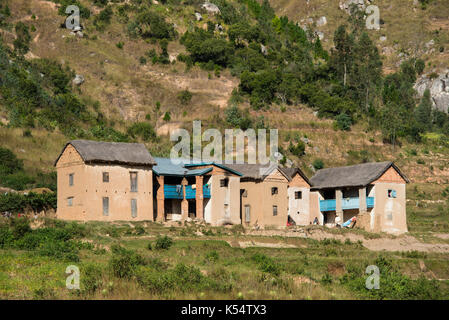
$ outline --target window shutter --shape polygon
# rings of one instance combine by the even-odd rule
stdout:
[[[131,199],[131,214],[133,218],[137,217],[137,199]]]
[[[109,198],[107,197],[103,197],[103,214],[104,216],[108,216],[109,214]]]
[[[250,221],[250,207],[249,205],[245,205],[245,222],[249,223]]]

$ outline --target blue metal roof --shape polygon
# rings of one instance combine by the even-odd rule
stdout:
[[[183,176],[181,177],[188,176],[200,176],[212,171],[212,168],[198,169],[189,169],[185,166],[190,162],[190,160],[182,159],[180,164],[174,164],[171,159],[167,158],[154,158],[157,164],[157,165],[153,166],[153,170],[156,175],[161,176]]]
[[[185,162],[184,167],[188,168],[189,167],[193,167],[204,166],[213,165],[230,172],[235,174],[239,176],[243,176],[243,174],[224,165],[218,163],[212,162],[196,162],[198,163],[193,162],[191,163],[186,163]]]

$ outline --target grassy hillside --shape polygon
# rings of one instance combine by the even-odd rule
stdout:
[[[406,0],[397,0],[393,1],[383,0],[373,0],[371,4],[378,6],[380,11],[380,18],[382,22],[380,30],[371,30],[370,35],[382,52],[382,48],[388,48],[383,58],[384,66],[384,71],[388,73],[396,70],[401,59],[400,53],[406,53],[424,58],[427,62],[426,72],[437,70],[446,69],[449,56],[449,22],[447,18],[449,14],[449,9],[445,0],[430,0],[428,5],[422,6],[420,1]],[[323,44],[327,49],[332,46],[333,33],[338,25],[346,22],[348,14],[339,8],[339,4],[345,1],[307,0],[272,0],[271,4],[279,15],[285,15],[296,21],[302,21],[300,25],[307,24],[307,18],[312,18],[315,23],[320,17],[325,16],[328,23],[324,26],[315,28],[325,33]],[[433,39],[435,43],[434,46],[427,49],[424,45]],[[386,41],[381,40],[381,36],[386,36]],[[440,53],[440,48],[444,49]]]
[[[394,239],[385,240],[373,234],[363,236],[348,230],[339,230],[340,234],[329,234],[321,227],[301,228],[292,238],[285,233],[274,236],[267,236],[257,232],[243,233],[241,229],[220,227],[212,228],[189,223],[184,226],[164,227],[156,223],[118,223],[114,224],[94,223],[80,224],[46,220],[32,230],[24,226],[24,221],[16,221],[10,225],[0,220],[0,252],[2,256],[0,263],[0,297],[4,299],[246,299],[429,299],[447,299],[449,292],[447,251],[399,250],[389,249],[383,252],[370,251],[365,245]],[[366,276],[365,271],[368,265],[378,265],[381,273],[379,290],[366,290],[365,285]],[[80,290],[67,290],[65,271],[68,265],[77,265],[80,271]],[[447,248],[446,240],[440,240],[432,248]],[[395,240],[406,242],[410,240],[403,237]],[[430,244],[421,244],[422,249]]]
[[[170,1],[149,5],[150,11],[158,13],[169,24],[174,24],[175,34],[169,39],[165,57],[163,41],[154,37],[132,36],[129,31],[130,23],[137,19],[140,11],[130,8],[121,10],[125,2],[118,1],[109,5],[113,13],[108,20],[100,13],[108,8],[100,5],[101,1],[80,0],[81,5],[90,10],[90,18],[80,20],[84,28],[82,38],[71,34],[69,30],[60,27],[66,17],[58,12],[62,1],[27,0],[8,0],[11,16],[4,18],[1,29],[5,45],[13,50],[17,23],[22,22],[30,28],[30,50],[25,56],[29,62],[43,57],[50,59],[84,76],[85,82],[81,86],[71,85],[70,91],[84,102],[88,111],[97,120],[100,113],[105,117],[100,132],[93,130],[99,123],[80,122],[76,127],[84,128],[86,138],[108,139],[112,136],[104,134],[110,128],[123,135],[130,141],[144,141],[154,155],[167,155],[171,145],[166,136],[170,129],[181,127],[191,129],[191,120],[202,119],[204,127],[216,127],[222,129],[232,127],[225,112],[229,105],[237,103],[243,118],[247,117],[254,125],[280,129],[280,142],[286,155],[312,176],[314,160],[321,159],[326,167],[378,160],[395,160],[414,183],[410,187],[412,197],[415,184],[420,188],[437,190],[427,196],[440,199],[443,186],[449,180],[449,149],[441,132],[425,133],[420,144],[403,137],[395,146],[385,142],[383,132],[363,115],[354,115],[355,123],[348,132],[336,129],[334,120],[320,117],[298,97],[285,104],[276,96],[270,106],[257,109],[250,105],[252,94],[232,95],[242,82],[234,64],[210,68],[199,62],[186,59],[191,54],[181,40],[186,31],[195,33],[195,27],[206,30],[210,24],[222,23],[225,32],[229,32],[232,16],[227,24],[223,18],[206,13],[198,7],[203,1]],[[395,47],[397,52],[413,50],[416,44],[434,39],[438,50],[418,56],[426,62],[424,73],[437,70],[447,64],[446,49],[439,53],[439,48],[447,45],[447,10],[442,1],[433,0],[425,11],[418,6],[409,6],[410,0],[378,1],[384,23],[379,31],[369,31],[369,36],[378,45]],[[3,125],[0,129],[2,146],[9,148],[20,158],[25,160],[25,168],[31,171],[35,168],[46,171],[52,170],[52,163],[66,140],[77,136],[62,131],[58,126],[51,132],[39,127],[29,128],[32,138],[24,134],[25,128],[13,128],[5,105],[0,112]],[[315,19],[325,15],[328,22],[325,26],[316,28],[325,32],[323,47],[329,50],[333,45],[333,35],[338,26],[347,22],[347,14],[338,9],[338,2],[310,0],[308,6],[305,0],[271,2],[278,16],[287,15],[293,24],[309,17]],[[142,121],[151,125],[158,136],[146,140],[139,134],[130,134],[129,128]],[[399,59],[396,55],[382,56],[384,74],[398,71]],[[305,40],[315,68],[324,62],[313,47],[314,40]],[[291,140],[296,146],[305,137],[310,141],[304,145],[305,155],[295,156],[289,149]],[[288,46],[288,38],[280,32],[269,47],[274,47],[277,40],[282,47],[282,53]],[[187,90],[193,95],[190,101],[181,101],[180,92]],[[228,1],[238,9],[247,1]],[[196,21],[194,11],[202,12],[203,21]],[[414,27],[416,22],[424,26],[421,35]],[[214,31],[214,37],[221,39],[220,31]],[[379,38],[386,34],[387,40],[381,44]],[[249,21],[255,25],[258,21],[253,17]],[[140,3],[132,0],[129,5]]]

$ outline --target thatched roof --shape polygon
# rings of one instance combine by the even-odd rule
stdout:
[[[275,165],[271,165],[267,164],[266,165],[258,164],[226,164],[226,166],[232,169],[241,173],[243,180],[263,180],[276,169],[281,169]],[[283,174],[288,181],[292,180],[284,171],[280,170],[281,174]]]
[[[386,162],[374,162],[342,167],[322,169],[318,171],[310,180],[312,184],[312,189],[322,189],[346,187],[366,186],[378,179],[392,166],[406,182],[409,182],[408,178],[404,175],[394,163],[388,161]]]
[[[310,186],[311,184],[311,183],[307,177],[302,171],[300,168],[279,168],[284,174],[290,177],[290,181],[296,174],[299,174]]]
[[[156,165],[155,161],[144,145],[140,143],[129,143],[107,142],[84,140],[72,140],[67,143],[58,157],[55,162],[55,165],[68,145],[72,145],[78,152],[85,163],[100,163],[121,164],[137,166],[149,166]]]

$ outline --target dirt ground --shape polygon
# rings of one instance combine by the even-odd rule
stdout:
[[[336,234],[320,229],[296,228],[298,229],[282,230],[255,230],[247,232],[246,235],[257,236],[272,236],[295,237],[308,238],[317,240],[332,239],[343,241],[348,239],[352,242],[361,241],[364,246],[370,250],[375,251],[412,251],[449,253],[449,244],[441,243],[424,243],[412,236],[408,235],[403,235],[395,237],[381,236],[383,237],[372,239],[366,239],[363,235],[355,233],[347,232],[344,234]],[[268,247],[269,243],[253,243],[252,246],[263,246]],[[438,234],[438,238],[447,239],[449,234]],[[244,242],[242,246],[246,246]]]

